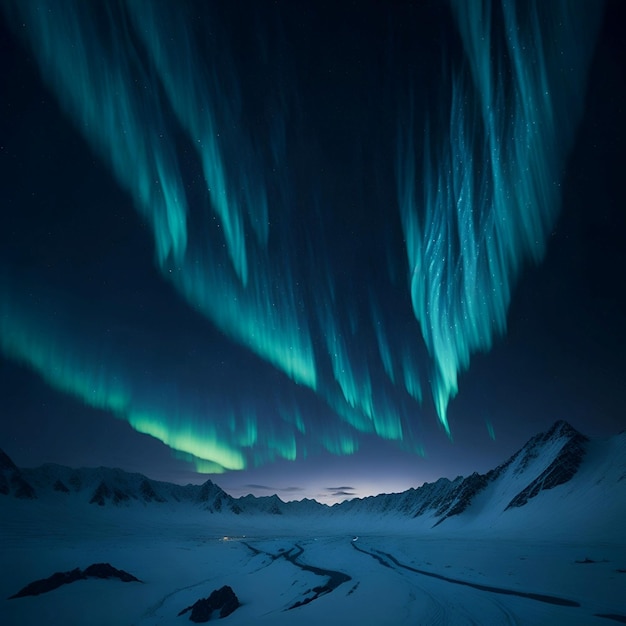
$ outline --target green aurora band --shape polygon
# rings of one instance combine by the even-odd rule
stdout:
[[[432,116],[419,150],[417,132],[401,133],[398,166],[399,201],[411,275],[411,295],[414,312],[435,365],[432,389],[438,416],[448,432],[447,405],[458,390],[458,373],[468,368],[472,352],[489,350],[496,336],[504,334],[512,290],[525,262],[542,260],[548,236],[560,211],[560,180],[584,103],[586,78],[602,4],[580,0],[529,1],[451,0],[465,55],[464,62],[451,70],[447,109],[438,99],[439,117]]]
[[[222,385],[208,382],[200,389],[195,385],[185,384],[181,375],[172,383],[172,371],[153,365],[162,361],[157,348],[146,353],[146,348],[126,337],[115,339],[106,330],[107,324],[98,320],[96,311],[75,303],[69,306],[66,297],[39,289],[36,306],[21,295],[20,290],[5,278],[0,284],[0,345],[3,353],[37,371],[48,384],[79,399],[88,406],[107,411],[126,421],[137,431],[155,437],[179,453],[201,472],[216,473],[256,466],[281,458],[291,460],[306,454],[309,447],[324,449],[336,454],[351,454],[358,448],[358,441],[353,430],[345,424],[324,424],[317,420],[306,422],[295,401],[283,395],[277,405],[269,407],[270,412],[260,422],[258,402],[247,395],[243,385],[236,395],[225,399]],[[182,353],[175,360],[184,361]],[[56,311],[51,320],[49,311]]]
[[[137,431],[152,435],[208,472],[240,469],[282,458],[293,460],[321,449],[340,455],[355,453],[363,436],[377,436],[424,455],[418,432],[425,383],[430,381],[436,411],[448,435],[447,408],[473,352],[490,349],[495,336],[504,332],[512,288],[526,259],[539,261],[559,209],[559,181],[582,105],[585,70],[592,50],[594,23],[586,2],[515,3],[481,1],[451,2],[466,56],[439,97],[440,118],[433,118],[424,137],[415,130],[401,134],[397,170],[400,220],[405,239],[409,279],[399,300],[407,311],[401,337],[395,330],[398,304],[376,300],[375,292],[333,272],[335,260],[316,224],[317,199],[312,189],[293,191],[289,122],[296,117],[289,95],[276,87],[251,129],[248,94],[226,34],[207,37],[194,26],[191,4],[159,0],[109,2],[1,0],[5,16],[36,57],[41,76],[88,145],[107,166],[151,231],[159,273],[187,303],[229,338],[281,372],[294,389],[293,394],[270,391],[263,411],[249,394],[220,396],[220,381],[208,381],[206,387],[167,382],[176,377],[136,349],[111,346],[102,338],[95,303],[67,303],[64,294],[42,297],[45,303],[35,308],[27,294],[40,291],[34,283],[25,288],[19,275],[0,280],[0,346],[5,355],[29,366],[54,387],[127,421]],[[507,36],[491,41],[494,20],[502,20]],[[317,395],[324,410],[311,410],[302,394]],[[295,84],[291,76],[278,76],[273,68],[267,73],[282,85]],[[62,309],[63,321],[43,313]],[[191,159],[199,174],[189,174]],[[384,249],[388,259],[399,251]],[[492,49],[503,52],[492,61]]]
[[[137,209],[152,227],[158,263],[164,275],[194,307],[198,307],[224,331],[299,382],[315,389],[316,373],[309,331],[297,308],[297,296],[289,285],[280,290],[278,301],[274,299],[273,277],[279,272],[274,268],[266,270],[268,263],[264,249],[255,250],[254,266],[262,269],[249,277],[247,259],[254,253],[245,251],[241,230],[244,217],[239,199],[226,183],[222,151],[211,118],[212,104],[225,98],[231,103],[231,94],[197,93],[192,76],[203,76],[203,65],[197,65],[191,49],[180,63],[168,59],[151,37],[150,64],[137,54],[128,16],[136,15],[138,20],[151,20],[154,7],[169,8],[173,3],[131,2],[127,6],[108,3],[98,12],[92,3],[70,0],[61,6],[54,2],[20,2],[10,6],[28,26],[27,32],[43,75],[66,111],[95,151],[109,164],[121,186],[132,195]],[[221,219],[200,241],[192,241],[189,228],[190,210],[178,155],[172,146],[178,123],[188,130],[194,146],[200,151],[210,199],[206,207]],[[232,188],[248,187],[248,210],[258,209],[252,224],[267,223],[264,189],[253,178],[232,182]],[[162,15],[162,23],[173,29],[169,50],[184,51],[194,39],[187,29],[178,30],[177,10]],[[184,94],[198,97],[186,108],[177,96],[165,102],[160,93],[165,86],[166,95]],[[254,154],[246,154],[245,138],[235,137],[244,160],[254,161]],[[238,153],[234,170],[240,176],[242,158]],[[154,80],[153,73],[162,69],[171,71]],[[167,112],[170,105],[177,115],[175,122]],[[232,128],[232,120],[223,120],[222,127]],[[227,243],[224,256],[222,242]]]

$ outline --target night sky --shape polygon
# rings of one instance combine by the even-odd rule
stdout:
[[[278,493],[284,500],[314,497],[322,502],[407,489],[438,478],[486,471],[506,459],[532,435],[562,418],[587,435],[606,437],[626,428],[626,220],[624,206],[626,83],[620,2],[561,1],[339,2],[230,2],[1,0],[0,177],[0,445],[20,467],[52,462],[75,466],[112,466],[179,483],[214,480],[232,495]]]

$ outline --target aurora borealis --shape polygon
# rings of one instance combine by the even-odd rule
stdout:
[[[465,68],[451,72],[443,129],[426,127],[426,144],[418,149],[423,155],[421,190],[414,189],[417,183],[411,133],[407,153],[398,165],[401,191],[400,207],[408,253],[413,307],[434,365],[433,393],[439,417],[447,428],[446,413],[448,402],[458,391],[457,375],[469,366],[470,356],[478,350],[489,350],[495,336],[505,333],[507,309],[519,270],[529,258],[538,263],[543,258],[545,242],[560,209],[560,176],[580,114],[587,64],[591,51],[597,7],[568,1],[516,6],[515,2],[502,2],[500,26],[493,36],[494,8],[490,2],[451,2],[465,53]],[[551,20],[553,12],[560,20]],[[567,115],[558,114],[567,107]]]
[[[120,421],[166,445],[178,463],[190,463],[198,472],[254,475],[265,467],[313,467],[334,457],[353,458],[360,469],[367,460],[395,454],[423,465],[432,457],[481,436],[476,452],[516,431],[505,405],[496,403],[498,374],[471,384],[474,356],[481,353],[479,368],[489,368],[490,349],[506,346],[510,308],[525,271],[539,272],[566,206],[568,167],[582,125],[596,47],[602,48],[603,6],[585,1],[517,2],[511,0],[351,6],[347,3],[217,3],[126,0],[113,2],[3,0],[1,13],[9,54],[5,55],[4,190],[0,284],[0,344],[7,390],[15,377],[98,415],[98,420]],[[23,412],[33,413],[32,398],[11,401]],[[538,414],[554,401],[540,401],[523,407]],[[547,331],[537,322],[532,334],[540,346]],[[64,422],[51,407],[39,420]],[[508,363],[522,362],[513,348]],[[605,424],[616,419],[609,409]]]

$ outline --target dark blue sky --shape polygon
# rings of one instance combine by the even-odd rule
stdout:
[[[22,467],[50,461],[75,466],[110,465],[177,482],[204,481],[202,469],[231,494],[278,492],[284,498],[315,497],[323,501],[408,488],[436,478],[489,470],[536,433],[562,418],[591,436],[606,436],[624,428],[626,317],[624,310],[626,229],[623,207],[625,77],[623,45],[616,30],[618,3],[609,2],[595,38],[592,18],[560,16],[567,27],[551,32],[549,9],[519,5],[520,46],[510,43],[506,9],[493,2],[491,46],[470,54],[478,23],[469,3],[451,10],[446,3],[184,3],[81,3],[67,1],[40,15],[32,2],[3,2],[0,149],[3,200],[0,212],[0,385],[4,403],[0,419],[0,446]],[[538,66],[545,73],[548,98],[539,89]],[[588,43],[589,71],[581,52]],[[486,74],[496,87],[488,94]]]

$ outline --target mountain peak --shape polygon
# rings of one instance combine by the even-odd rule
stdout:
[[[582,436],[582,434],[578,431],[570,424],[566,421],[561,419],[556,421],[545,434],[548,438],[563,436],[571,437],[574,436]]]
[[[538,449],[551,442],[556,442],[561,439],[567,439],[568,441],[583,442],[588,441],[587,437],[583,435],[567,422],[564,420],[558,420],[546,431],[538,433],[529,439],[526,443],[511,459],[495,470],[497,472],[502,468],[508,465],[512,460],[518,456],[535,457]]]
[[[540,474],[512,499],[507,508],[518,507],[524,505],[541,491],[552,488],[569,481],[576,473],[581,464],[586,451],[585,444],[590,440],[564,420],[558,420],[546,433],[541,433],[530,439],[524,447],[510,459],[508,463],[517,458],[519,462],[517,472],[524,470],[541,458],[549,458],[549,462],[542,470]]]

